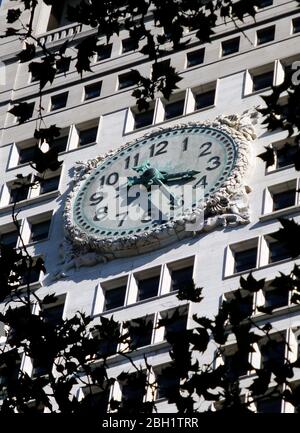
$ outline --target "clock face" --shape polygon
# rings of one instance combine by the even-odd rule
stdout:
[[[73,224],[82,233],[98,240],[122,236],[135,235],[153,230],[181,216],[183,212],[197,209],[200,199],[211,197],[229,178],[236,164],[238,155],[238,147],[235,141],[225,132],[219,129],[205,126],[187,126],[169,130],[163,130],[125,146],[111,156],[104,159],[85,179],[77,190],[72,209]]]

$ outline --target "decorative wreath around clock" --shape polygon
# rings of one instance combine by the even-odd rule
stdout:
[[[165,246],[170,243],[193,235],[197,232],[211,230],[219,226],[242,224],[249,223],[249,212],[247,198],[249,190],[245,184],[245,177],[251,164],[251,141],[256,138],[253,124],[244,118],[234,115],[226,117],[222,116],[211,122],[183,124],[157,130],[123,146],[108,154],[78,165],[76,183],[66,202],[65,214],[65,225],[67,236],[76,248],[86,252],[92,251],[113,257],[119,257],[137,254]],[[172,211],[169,216],[161,213],[158,205],[155,219],[146,212],[139,220],[132,220],[123,212],[116,212],[116,218],[109,217],[108,206],[116,207],[116,200],[120,200],[120,193],[134,189],[127,204],[133,209],[139,204],[139,190],[143,191],[151,202],[155,186],[166,200]],[[190,198],[188,209],[184,204],[182,191],[193,191],[200,188],[203,192],[204,199]],[[204,223],[197,226],[197,221],[204,212]],[[103,193],[107,188],[110,192],[106,198]]]

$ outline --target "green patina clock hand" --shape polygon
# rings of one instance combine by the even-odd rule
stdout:
[[[134,167],[134,169],[137,173],[141,173],[140,176],[128,177],[128,182],[127,180],[128,187],[135,185],[141,184],[148,188],[152,185],[159,185],[164,193],[170,198],[171,205],[179,205],[178,199],[171,193],[164,183],[164,182],[168,180],[168,173],[164,172],[152,167],[148,160],[146,161],[139,166]]]

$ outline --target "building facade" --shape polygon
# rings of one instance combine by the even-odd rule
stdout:
[[[294,264],[282,246],[272,236],[279,228],[278,216],[297,217],[299,210],[299,177],[292,164],[293,150],[287,155],[281,151],[288,140],[284,131],[268,132],[261,123],[261,118],[253,116],[254,108],[263,104],[261,96],[269,91],[270,86],[281,83],[288,68],[299,59],[300,11],[295,1],[276,0],[263,2],[255,21],[249,16],[239,29],[232,23],[218,22],[211,44],[199,44],[194,33],[186,33],[183,40],[189,40],[185,50],[170,53],[162,58],[178,69],[182,79],[169,101],[158,96],[146,113],[140,113],[131,94],[134,88],[130,79],[130,71],[135,67],[143,76],[151,76],[151,64],[139,51],[135,50],[125,30],[118,37],[114,35],[104,51],[93,59],[92,71],[79,77],[73,59],[63,72],[58,70],[53,84],[45,87],[42,100],[44,122],[48,127],[55,124],[63,129],[61,136],[56,142],[62,166],[58,171],[49,173],[39,188],[31,188],[20,197],[12,185],[18,174],[30,175],[33,171],[29,163],[35,143],[34,134],[39,106],[38,84],[28,71],[28,64],[18,62],[19,42],[16,38],[1,39],[0,115],[1,171],[0,232],[2,241],[18,247],[20,242],[11,218],[12,204],[16,200],[22,236],[30,253],[45,260],[47,274],[34,276],[31,287],[41,295],[56,293],[59,302],[52,306],[53,313],[68,318],[81,311],[96,318],[102,315],[123,322],[147,316],[153,325],[147,342],[136,351],[135,360],[140,363],[146,354],[156,376],[170,360],[163,329],[156,329],[156,323],[179,306],[184,326],[193,327],[192,314],[215,316],[222,299],[231,297],[231,292],[239,287],[239,278],[252,272],[257,279],[265,278],[270,282],[269,290],[261,291],[245,301],[254,306],[275,306],[276,312],[270,320],[277,332],[285,332],[292,350],[286,354],[290,359],[297,359],[300,320],[299,307],[291,304],[289,297],[280,297],[272,287],[271,282],[279,273],[292,271]],[[96,159],[160,128],[174,128],[179,125],[213,123],[218,116],[242,115],[252,125],[257,137],[249,139],[249,158],[242,182],[245,187],[250,215],[249,222],[221,227],[186,238],[178,238],[170,244],[161,244],[104,262],[89,256],[71,262],[64,239],[65,227],[65,205],[74,187],[78,163]],[[61,11],[54,10],[39,1],[34,31],[39,41],[46,41],[48,47],[58,48],[69,38],[68,54],[73,55],[72,47],[94,31],[82,25],[66,22]],[[197,287],[203,287],[203,300],[199,305],[177,300],[177,288],[183,281],[193,281]],[[32,117],[21,126],[9,111],[11,104],[26,102],[32,104]],[[270,144],[276,153],[275,165],[266,169],[264,162],[257,157]],[[112,356],[110,374],[115,377],[125,369],[130,369],[122,357]],[[157,406],[158,412],[171,412],[176,409],[158,394]],[[273,401],[273,411],[294,412],[294,408],[285,401]],[[1,28],[6,28],[5,14],[12,4],[7,0],[3,0],[0,9]],[[122,397],[122,384],[116,383],[110,392],[119,401]],[[251,354],[254,365],[260,365],[264,354],[262,350]],[[20,367],[32,375],[33,367],[29,359],[23,359]],[[253,319],[260,323],[268,319],[256,310]],[[250,384],[254,373],[245,372],[243,381]],[[228,344],[228,354],[235,344]],[[6,339],[2,330],[1,342]]]

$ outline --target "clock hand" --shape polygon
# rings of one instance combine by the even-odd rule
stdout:
[[[196,175],[202,173],[199,171],[193,170],[189,170],[185,172],[172,173],[168,174],[165,175],[165,182],[177,180],[188,180],[194,178]]]

